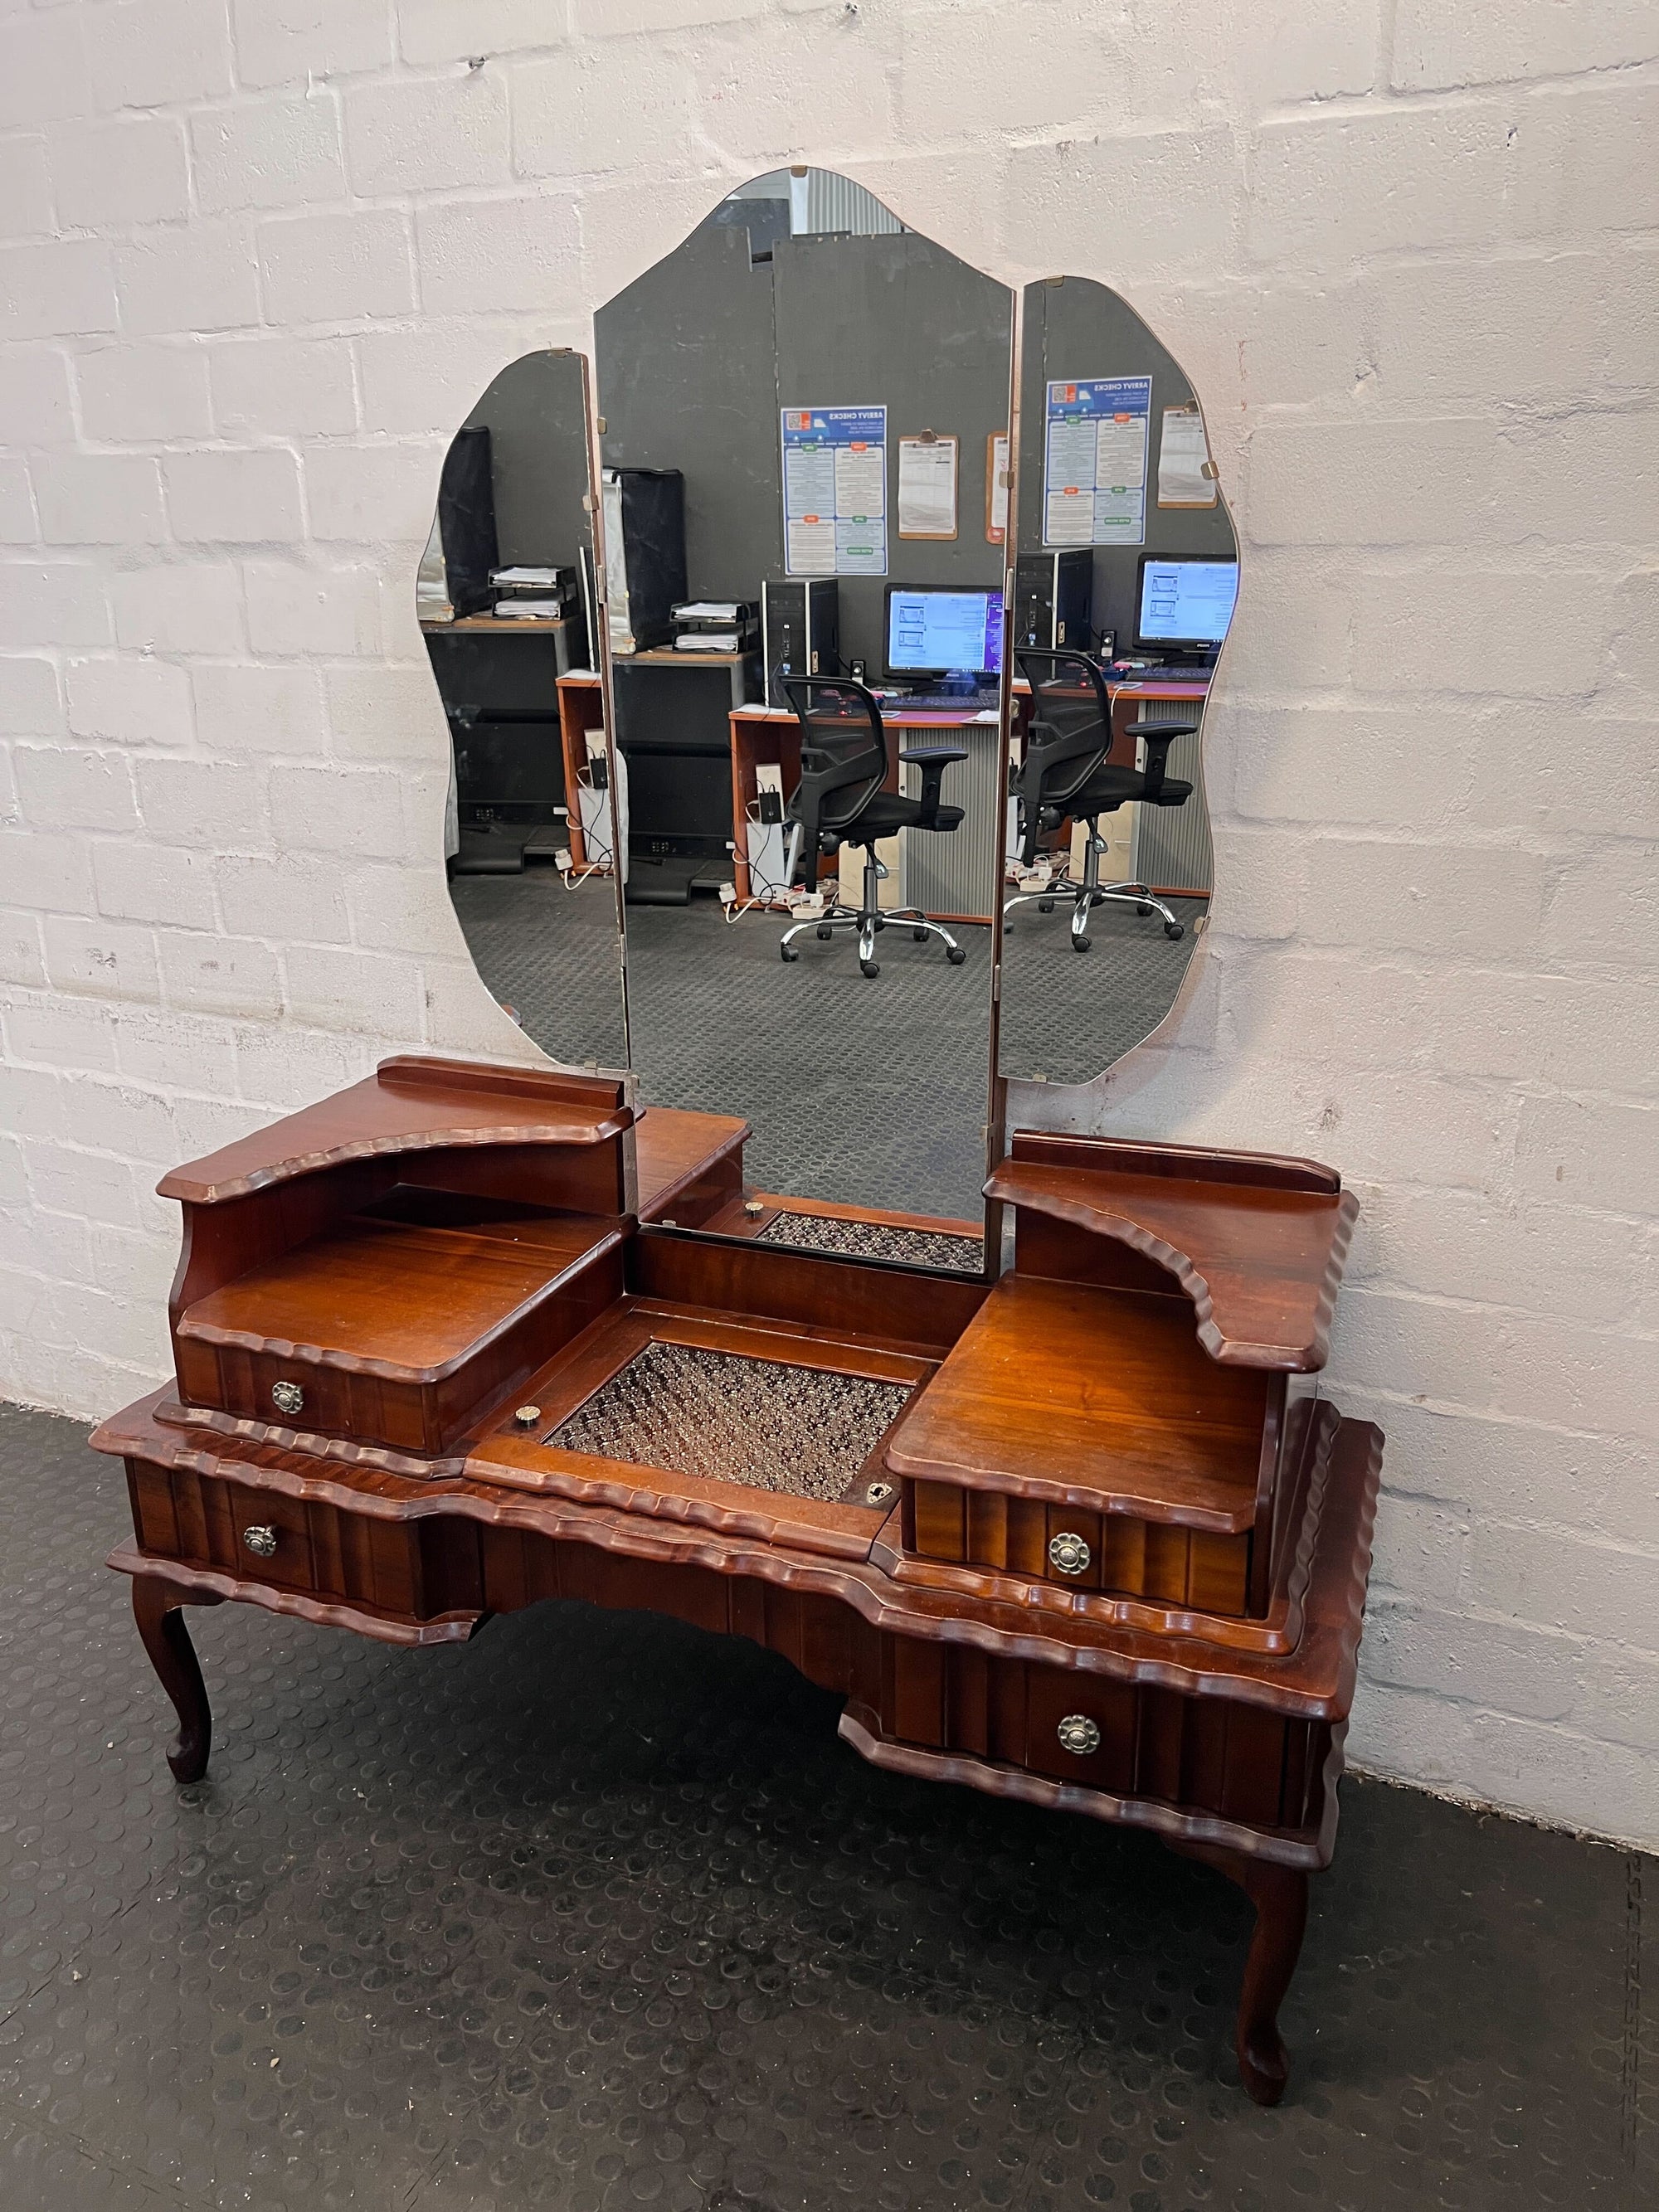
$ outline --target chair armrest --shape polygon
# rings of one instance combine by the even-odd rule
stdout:
[[[902,763],[921,766],[922,781],[919,799],[922,817],[919,827],[933,827],[941,804],[942,777],[946,766],[967,759],[967,747],[941,742],[902,749],[898,757]]]
[[[1127,726],[1127,735],[1144,742],[1148,749],[1145,778],[1145,796],[1148,801],[1158,801],[1162,793],[1166,777],[1169,745],[1176,738],[1195,733],[1200,725],[1194,720],[1154,724],[1139,720]]]

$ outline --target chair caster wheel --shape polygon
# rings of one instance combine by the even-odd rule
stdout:
[[[1184,925],[1179,922],[1167,922],[1164,926],[1164,934],[1171,942],[1179,940],[1184,935]]]
[[[948,962],[954,966],[964,964],[967,957],[965,950],[959,946],[946,947]]]
[[[1048,914],[1054,912],[1054,902],[1051,899],[1042,899],[1038,902],[1039,913]]]
[[[797,962],[799,957],[798,951],[793,947],[783,945],[780,946],[781,958],[787,963]]]
[[[830,941],[833,933],[828,926],[821,926],[817,928],[815,933],[817,939],[822,941]]]
[[[879,975],[879,967],[878,962],[860,958],[860,970],[866,977],[874,978]]]
[[[913,940],[917,943],[924,943],[927,939],[928,933],[924,927],[915,927],[912,932]]]
[[[1079,953],[1088,953],[1091,949],[1091,941],[1085,937],[1080,936],[1073,936],[1071,941],[1073,951]]]
[[[1138,916],[1144,918],[1152,913],[1152,909],[1150,904],[1137,903],[1135,910]]]

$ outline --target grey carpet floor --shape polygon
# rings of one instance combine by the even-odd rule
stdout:
[[[746,1158],[751,1182],[778,1192],[962,1218],[978,1218],[983,1170],[990,979],[989,930],[968,927],[955,931],[969,957],[952,969],[937,942],[918,945],[900,927],[882,933],[878,978],[863,977],[847,933],[825,944],[806,933],[795,964],[779,958],[782,917],[755,914],[728,926],[712,897],[684,906],[628,909],[629,992],[635,1059],[646,1101],[748,1117],[755,1129]],[[1065,915],[1022,911],[1008,937],[1003,1018],[1005,1072],[1072,1081],[1092,1077],[1146,1034],[1169,1009],[1191,955],[1202,901],[1176,902],[1188,932],[1178,944],[1127,908],[1104,908],[1091,924],[1095,949],[1082,957],[1071,951]],[[597,881],[567,893],[553,870],[532,867],[518,876],[458,878],[452,885],[457,912],[486,988],[514,1009],[528,1035],[557,1058],[626,1065],[611,887]]]

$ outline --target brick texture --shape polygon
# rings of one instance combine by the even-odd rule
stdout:
[[[1077,0],[115,0],[0,15],[0,1193],[19,1298],[0,1311],[0,1391],[93,1417],[157,1377],[173,1224],[150,1191],[160,1170],[410,1048],[529,1055],[465,961],[437,852],[445,726],[419,660],[411,590],[445,438],[495,368],[534,345],[581,339],[592,309],[753,170],[809,160],[862,177],[913,223],[1012,283],[1067,269],[1118,284],[1180,356],[1206,399],[1245,562],[1241,615],[1206,728],[1218,892],[1194,989],[1176,1024],[1063,1111],[1075,1126],[1313,1153],[1341,1165],[1365,1206],[1329,1374],[1333,1395],[1391,1432],[1374,1603],[1352,1752],[1379,1771],[1615,1837],[1659,1844],[1650,1776],[1659,1734],[1659,1580],[1655,872],[1659,823],[1659,166],[1652,162],[1659,22],[1642,0],[1518,0],[1511,9],[1346,0],[1090,9]]]

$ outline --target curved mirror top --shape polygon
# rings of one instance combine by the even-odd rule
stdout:
[[[1157,1028],[1172,1009],[1207,913],[1213,868],[1199,744],[1212,674],[1231,619],[1238,574],[1237,540],[1214,476],[1196,394],[1169,352],[1121,298],[1101,283],[1070,276],[1030,286],[1023,301],[1018,552],[1011,654],[1018,680],[1005,881],[1000,1060],[1005,1076],[1067,1083],[1090,1082]]]
[[[674,1206],[675,1225],[823,1250],[976,1271],[981,1267],[993,939],[1003,807],[1002,597],[1013,295],[917,233],[848,179],[811,170],[763,178],[725,201],[671,254],[598,310],[594,332],[609,656],[619,799],[626,798],[625,912],[632,1060],[645,1109],[689,1111],[746,1123],[742,1182],[719,1207]]]
[[[453,775],[445,852],[453,905],[483,982],[549,1056],[570,1065],[623,1068],[627,1054],[601,684],[594,665],[587,374],[580,356],[543,350],[519,359],[494,379],[450,445],[417,591],[421,626],[450,729]]]

